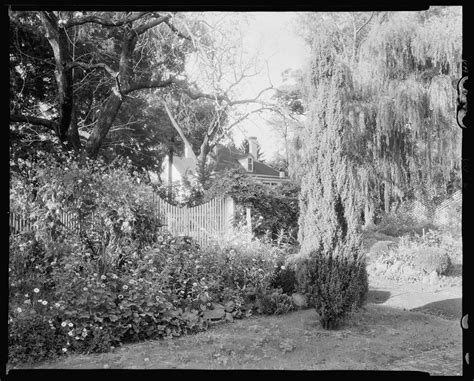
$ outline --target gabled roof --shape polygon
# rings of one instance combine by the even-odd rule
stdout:
[[[263,163],[254,160],[253,165],[253,173],[257,175],[261,175],[274,176],[279,177],[279,171],[278,171]]]
[[[249,154],[243,154],[240,152],[231,150],[225,146],[218,144],[214,150],[215,170],[218,171],[230,168],[243,167],[238,161],[244,158],[250,157],[254,158]],[[254,159],[253,160],[253,172],[247,172],[251,175],[258,175],[279,177],[279,171],[278,171],[271,167]]]

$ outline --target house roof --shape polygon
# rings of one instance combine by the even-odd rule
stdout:
[[[249,154],[243,154],[240,152],[234,151],[222,145],[216,145],[214,152],[214,156],[216,168],[216,171],[225,170],[223,169],[241,167],[239,160],[245,158],[253,156]],[[270,176],[279,177],[279,172],[273,168],[261,162],[254,159],[253,164],[253,172],[249,172],[249,174],[256,175]]]

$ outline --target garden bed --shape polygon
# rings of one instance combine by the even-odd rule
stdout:
[[[331,369],[390,370],[414,370],[428,372],[433,375],[458,375],[462,370],[462,355],[461,332],[457,315],[461,312],[453,309],[449,315],[432,314],[428,307],[423,309],[423,303],[441,302],[456,297],[461,298],[460,286],[439,288],[429,285],[415,287],[372,277],[368,303],[365,308],[353,314],[343,329],[333,331],[323,330],[313,309],[302,310],[279,316],[258,316],[216,325],[208,331],[169,340],[156,340],[120,346],[109,353],[86,355],[70,355],[63,359],[34,366],[38,369],[100,369],[104,368],[121,369],[298,369],[327,370]],[[416,307],[416,312],[407,309]]]

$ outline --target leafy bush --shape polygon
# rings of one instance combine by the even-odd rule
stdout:
[[[286,265],[286,261],[278,261],[271,283],[272,288],[281,288],[284,293],[290,295],[296,291],[297,281],[295,271],[292,266]]]
[[[419,248],[415,253],[414,257],[414,261],[415,267],[428,273],[435,271],[440,275],[446,274],[451,266],[451,262],[450,258],[442,249],[438,248],[428,248]]]
[[[270,315],[275,315],[284,314],[297,309],[291,297],[287,294],[283,293],[281,289],[276,289],[270,293],[264,293],[257,296],[257,301],[256,305],[259,312],[263,314]]]
[[[299,287],[308,297],[308,302],[310,306],[314,307],[319,315],[321,324],[326,329],[334,329],[339,327],[348,313],[355,308],[359,308],[365,303],[368,291],[368,279],[365,262],[358,252],[346,253],[343,247],[338,246],[334,252],[326,255],[314,252],[306,256],[297,258],[295,263]]]
[[[262,238],[266,235],[275,242],[280,237],[282,229],[286,234],[285,240],[295,245],[298,229],[298,224],[299,208],[298,197],[299,187],[290,182],[280,184],[276,186],[270,186],[262,184],[249,177],[243,170],[237,169],[231,169],[223,172],[215,179],[210,189],[206,191],[205,200],[209,200],[213,198],[217,195],[227,194],[233,197],[237,204],[235,222],[242,225],[246,224],[246,208],[250,206],[252,215],[252,224],[253,234],[258,238]]]
[[[276,267],[286,254],[283,250],[256,240],[241,241],[247,236],[239,233],[204,250],[187,237],[174,237],[168,234],[158,236],[155,244],[147,249],[133,253],[123,261],[110,266],[104,274],[98,271],[100,260],[89,253],[78,238],[47,248],[36,242],[33,234],[17,235],[11,239],[9,321],[10,362],[37,361],[69,352],[101,352],[123,343],[147,339],[171,337],[207,329],[208,323],[204,313],[216,303],[232,302],[235,317],[244,317],[243,311],[255,311],[259,313],[283,313],[292,309],[289,297],[274,288],[271,284]],[[36,343],[43,345],[41,350],[31,350],[38,347]],[[259,309],[260,303],[267,307]]]
[[[258,301],[268,301],[273,306],[263,310],[278,313],[291,309],[288,297],[275,291],[274,275],[279,264],[283,263],[290,247],[282,238],[277,246],[263,240],[251,239],[245,231],[239,231],[203,249],[187,237],[174,237],[168,234],[158,235],[159,218],[155,215],[149,188],[127,169],[113,168],[97,162],[81,162],[65,157],[63,162],[42,161],[34,164],[35,182],[29,182],[30,178],[15,175],[11,186],[12,210],[28,215],[35,228],[33,232],[11,235],[10,240],[9,275],[9,328],[10,362],[36,361],[69,352],[100,352],[122,343],[155,338],[171,337],[206,329],[209,324],[205,314],[216,303],[233,304],[233,317],[240,317],[257,308]],[[65,212],[74,215],[77,229],[63,223],[60,215]]]
[[[36,163],[21,162],[32,169],[33,176],[27,177],[14,174],[10,188],[11,211],[25,215],[33,223],[36,239],[48,248],[66,241],[73,237],[80,240],[80,244],[93,256],[101,259],[99,272],[104,273],[110,265],[153,243],[156,238],[157,229],[160,225],[160,219],[153,211],[152,188],[142,184],[139,175],[130,173],[130,168],[116,168],[105,165],[102,161],[80,160],[65,154],[60,162],[47,157]],[[64,223],[64,214],[71,219],[71,223]]]

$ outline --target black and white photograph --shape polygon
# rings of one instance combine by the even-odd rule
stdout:
[[[436,376],[462,376],[468,360],[463,351],[463,328],[467,327],[467,315],[463,315],[463,188],[462,143],[467,121],[467,65],[463,55],[463,6],[437,5],[418,10],[276,11],[135,9],[45,8],[8,7],[9,61],[9,233],[7,309],[8,321],[7,372],[30,370],[189,370],[414,371]]]

